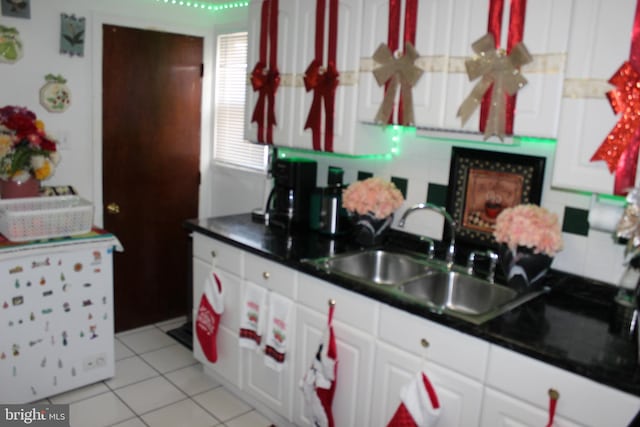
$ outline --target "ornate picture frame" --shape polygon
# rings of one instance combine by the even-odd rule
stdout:
[[[449,184],[447,202],[447,210],[456,222],[456,239],[482,247],[495,247],[495,240],[492,235],[496,217],[503,209],[524,203],[540,204],[546,158],[537,156],[521,155],[457,147],[453,147],[450,165]]]

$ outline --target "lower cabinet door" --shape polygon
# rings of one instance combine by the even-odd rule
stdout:
[[[467,377],[429,361],[427,348],[423,357],[409,353],[379,341],[376,347],[375,380],[373,388],[373,402],[372,406],[373,414],[371,426],[386,426],[393,416],[401,401],[401,393],[403,386],[416,378],[419,372],[423,370],[433,386],[437,394],[440,406],[440,413],[434,426],[461,427],[477,426],[481,411],[482,397],[482,384]],[[493,427],[500,425],[496,423]]]
[[[244,348],[240,348],[243,370],[243,391],[249,394],[280,415],[288,420],[292,420],[292,405],[293,393],[297,386],[294,380],[293,370],[295,349],[295,310],[290,315],[287,336],[288,341],[284,364],[280,372],[265,364],[264,344],[257,351]]]
[[[548,408],[540,408],[502,393],[490,388],[486,388],[485,393],[481,423],[481,427],[494,427],[498,426],[511,427],[538,427],[547,425],[549,418],[549,413]],[[578,427],[582,424],[577,424],[557,416],[555,416],[553,426],[556,427]]]
[[[194,335],[193,349],[194,357],[203,364],[203,366],[212,371],[219,376],[236,387],[240,387],[240,358],[238,342],[238,332],[221,325],[218,330],[217,339],[217,359],[215,363],[211,363],[204,354],[195,334]],[[197,310],[194,310],[194,327],[197,314]]]
[[[338,321],[334,319],[333,323],[337,346],[337,355],[338,359],[336,392],[334,396],[332,408],[335,425],[342,427],[358,427],[371,425],[371,392],[373,372],[374,342],[374,337],[344,323]],[[307,412],[304,397],[298,386],[300,380],[308,370],[317,351],[327,325],[327,314],[314,311],[300,306],[297,313],[296,356],[295,372],[296,382],[296,389],[294,395],[294,423],[298,426],[312,426],[312,422]]]

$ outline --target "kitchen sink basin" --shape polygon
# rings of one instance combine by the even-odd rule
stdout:
[[[420,277],[403,284],[400,288],[402,292],[425,302],[434,309],[468,321],[476,324],[480,324],[508,311],[541,294],[545,290],[539,290],[521,294],[510,288],[499,284],[491,283],[482,279],[459,272],[453,271],[442,271]]]
[[[474,324],[480,324],[509,311],[541,294],[544,290],[538,290],[524,293],[520,293],[506,286],[494,283],[469,274],[458,266],[448,270],[446,263],[424,257],[380,249],[372,249],[305,261],[319,269],[363,283],[388,289],[390,293],[422,302],[426,308],[435,313],[444,313],[465,320]]]
[[[327,271],[346,275],[358,280],[379,285],[397,285],[425,274],[432,268],[427,263],[407,255],[383,250],[369,250],[360,252],[334,256],[314,261],[314,263]]]

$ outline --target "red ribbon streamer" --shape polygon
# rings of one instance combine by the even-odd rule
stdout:
[[[401,5],[402,0],[389,0],[388,38],[387,44],[391,53],[396,52],[399,48]],[[417,20],[418,0],[406,0],[404,22],[404,30],[402,47],[408,41],[415,47]],[[403,123],[403,119],[402,96],[400,95],[398,106],[398,118],[397,123]],[[392,113],[388,120],[388,124],[394,124],[393,115]],[[389,81],[385,86],[385,95],[389,85]]]
[[[606,94],[616,115],[622,112],[622,116],[592,157],[590,161],[605,160],[611,172],[615,170],[614,195],[626,195],[629,189],[635,187],[636,173],[640,148],[640,118],[636,115],[640,108],[640,75],[638,71],[640,67],[640,1],[637,1],[631,37],[631,44],[629,58],[616,72],[609,81],[617,88]]]
[[[557,403],[559,397],[558,397],[557,393],[553,392],[549,392],[549,418],[546,427],[552,427],[554,420],[556,411]]]
[[[510,0],[510,13],[506,52],[509,54],[512,48],[523,39],[526,8],[526,0]],[[504,0],[490,0],[489,8],[488,31],[493,34],[497,50],[500,46],[500,42],[502,29],[502,19],[504,8]],[[506,109],[505,128],[505,135],[513,135],[513,126],[516,98],[516,94],[512,95],[505,95],[506,99],[505,105]],[[481,132],[485,131],[491,103],[491,96],[492,88],[490,87],[483,98],[480,111],[480,117],[479,128]]]
[[[316,0],[315,58],[306,70],[304,78],[305,87],[307,91],[314,91],[313,99],[304,129],[311,129],[313,150],[322,150],[321,141],[322,106],[324,102],[325,114],[325,140],[324,151],[333,152],[333,137],[335,102],[335,94],[338,84],[339,75],[336,64],[338,28],[338,0],[329,0],[328,48],[327,53],[328,58],[326,70],[322,65],[324,49],[325,18],[326,0]]]
[[[259,93],[252,117],[251,122],[258,124],[258,141],[273,145],[273,127],[277,124],[275,114],[275,95],[280,82],[280,77],[277,65],[278,9],[278,0],[264,0],[261,6],[261,21],[259,51],[259,59],[251,73],[251,82],[253,90]],[[265,107],[266,111],[266,138],[265,135]],[[267,68],[267,49],[269,56],[269,63]]]

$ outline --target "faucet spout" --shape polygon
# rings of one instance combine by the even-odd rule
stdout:
[[[450,230],[450,240],[445,259],[449,268],[453,265],[455,253],[455,231],[457,224],[453,218],[443,207],[430,203],[421,203],[409,207],[404,213],[398,223],[398,227],[404,228],[408,216],[419,210],[428,210],[433,211],[443,216]]]

